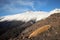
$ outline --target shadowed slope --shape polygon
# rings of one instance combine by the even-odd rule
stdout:
[[[24,29],[28,27],[35,23],[35,20],[31,20],[20,25],[20,23],[18,24],[18,23],[16,24],[17,21],[16,22],[13,22],[11,23],[12,25],[9,26],[12,26],[12,27],[10,27],[9,29],[6,28],[5,30],[8,30],[0,36],[0,40],[8,40],[9,38],[14,38],[14,37],[17,37]],[[13,25],[12,23],[14,23]],[[16,24],[16,25],[15,24]],[[5,25],[6,26],[6,25]],[[19,25],[19,26],[18,26]],[[14,27],[13,27],[14,26]],[[4,30],[4,29],[3,30]]]

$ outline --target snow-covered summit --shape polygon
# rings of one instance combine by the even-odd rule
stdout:
[[[22,13],[13,15],[3,16],[4,18],[1,20],[0,21],[5,21],[6,20],[10,21],[15,20],[19,20],[26,21],[26,22],[32,19],[36,19],[36,21],[38,21],[45,18],[54,13],[60,13],[60,9],[55,9],[49,12],[39,11],[32,12],[34,11],[29,11]]]

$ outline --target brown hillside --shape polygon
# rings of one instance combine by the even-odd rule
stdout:
[[[9,40],[60,40],[60,13],[55,13],[51,15],[47,18],[43,20],[39,21],[31,26],[27,28],[23,31],[22,32],[18,37],[14,38],[10,38]],[[52,27],[50,29],[40,34],[35,37],[33,37],[29,39],[28,36],[35,30],[40,27],[44,26],[45,25],[50,25]]]

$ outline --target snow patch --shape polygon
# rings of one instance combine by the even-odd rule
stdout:
[[[59,13],[60,13],[60,9],[56,8],[54,10],[50,11],[50,14]]]

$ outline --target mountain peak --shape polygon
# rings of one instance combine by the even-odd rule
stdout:
[[[40,20],[46,17],[47,17],[48,13],[47,15],[48,12],[40,11],[29,11],[22,13],[13,15],[3,16],[5,17],[1,20],[0,21],[5,21],[6,20],[10,21],[15,20],[21,20],[26,22],[32,19],[35,19],[36,17],[36,21]],[[46,16],[45,17],[45,15],[46,15]]]

